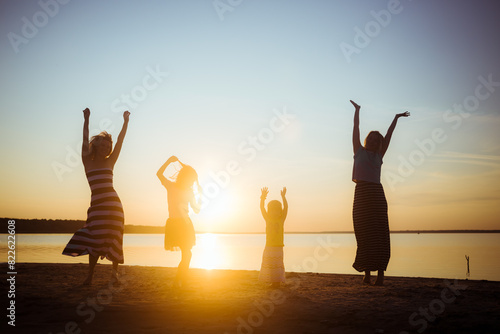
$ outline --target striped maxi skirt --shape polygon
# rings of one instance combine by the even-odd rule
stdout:
[[[263,282],[272,283],[285,282],[285,270],[283,261],[284,257],[283,246],[266,246],[263,253],[261,268],[258,279]]]
[[[113,187],[113,173],[111,169],[106,168],[89,171],[86,175],[92,192],[91,199],[91,204],[87,211],[87,219],[83,228],[75,232],[61,254],[71,256],[80,256],[89,254],[96,257],[105,258],[113,262],[124,263],[123,244],[124,214],[122,204],[116,192]]]
[[[369,182],[359,182],[356,184],[353,208],[353,221],[354,229],[357,245],[356,257],[352,267],[360,272],[367,271],[371,271],[386,270],[390,257],[390,240],[387,207],[387,203],[382,185]]]

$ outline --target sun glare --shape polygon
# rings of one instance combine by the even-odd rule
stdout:
[[[212,269],[217,268],[218,263],[222,255],[219,250],[217,246],[217,235],[210,233],[205,233],[197,235],[197,244],[196,251],[200,253],[195,257],[197,258],[193,257],[193,266],[196,267],[206,269]]]

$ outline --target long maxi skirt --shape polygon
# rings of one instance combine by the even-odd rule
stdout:
[[[105,258],[113,262],[124,264],[123,246],[124,214],[122,204],[113,186],[112,180],[113,176],[112,170],[108,168],[103,168],[90,171],[86,174],[92,191],[91,200],[91,204],[87,212],[87,219],[84,227],[76,232],[70,240],[63,251],[62,255],[75,256],[79,256],[89,254],[96,257]]]
[[[357,245],[356,257],[352,267],[360,272],[367,271],[371,271],[386,270],[390,257],[390,239],[388,219],[388,209],[386,200],[384,190],[381,184],[366,182],[359,182],[356,184],[353,208],[353,221],[354,229]]]
[[[266,246],[263,253],[261,268],[259,275],[259,281],[268,283],[272,283],[285,282],[285,276],[284,257],[283,246]]]

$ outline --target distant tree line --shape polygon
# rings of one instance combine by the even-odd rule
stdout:
[[[28,219],[6,218],[0,218],[0,233],[8,233],[7,228],[9,220],[15,220],[15,231],[17,233],[73,233],[84,226],[85,222],[84,220],[72,220],[50,219]],[[157,233],[164,233],[164,227],[160,226],[149,226],[129,225],[125,225],[125,229],[124,233],[148,233],[152,234]]]

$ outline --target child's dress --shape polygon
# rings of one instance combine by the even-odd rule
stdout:
[[[263,255],[260,273],[259,274],[259,281],[271,283],[285,282],[285,271],[283,259],[284,257],[283,249],[284,245],[283,241],[284,237],[284,221],[280,218],[274,219],[270,217],[266,223],[266,244]]]
[[[194,195],[192,191],[179,189],[176,184],[167,180],[168,181],[162,182],[167,190],[169,217],[167,220],[165,227],[165,239],[164,246],[166,250],[175,251],[181,249],[189,250],[195,245],[196,241],[194,227],[189,215],[188,203],[191,202]]]

